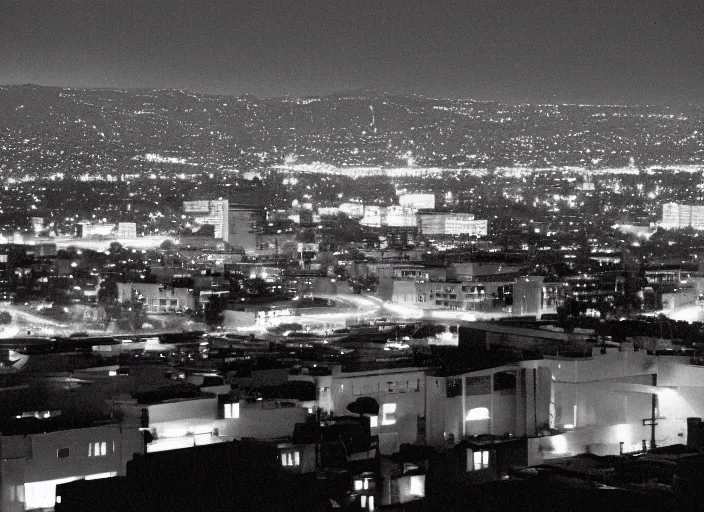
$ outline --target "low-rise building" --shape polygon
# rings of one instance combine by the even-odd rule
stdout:
[[[418,214],[417,226],[420,234],[426,236],[438,235],[443,236],[460,236],[460,235],[481,237],[488,234],[488,220],[476,220],[472,214],[434,212],[420,211]]]
[[[372,433],[379,436],[379,448],[382,454],[396,453],[402,443],[414,443],[425,436],[423,424],[425,416],[425,368],[392,368],[364,369],[360,367],[332,365],[329,372],[305,372],[297,371],[288,377],[292,380],[300,380],[314,382],[317,390],[317,398],[310,405],[337,416],[349,414],[348,406],[360,397],[371,397],[379,404],[378,414],[371,415],[370,421]]]
[[[192,289],[184,288],[169,287],[156,283],[145,283],[129,282],[127,283],[118,283],[118,300],[122,302],[135,300],[143,303],[145,312],[152,313],[165,313],[188,309],[195,309],[196,303]]]
[[[142,433],[136,428],[128,428],[112,421],[81,424],[59,416],[47,419],[22,418],[3,426],[0,441],[0,460],[2,474],[1,511],[6,512],[53,509],[57,501],[56,486],[62,483],[84,479],[88,480],[106,478],[125,474],[126,464],[137,454],[143,452]]]

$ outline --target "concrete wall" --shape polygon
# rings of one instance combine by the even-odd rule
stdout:
[[[625,377],[639,375],[655,374],[658,370],[657,364],[658,360],[656,356],[648,355],[646,351],[641,350],[636,352],[631,350],[621,351],[615,349],[608,349],[606,354],[597,353],[590,359],[564,358],[555,358],[547,357],[541,361],[541,366],[549,367],[557,382],[586,382],[619,377]]]
[[[649,387],[652,383],[652,377],[648,375],[611,379],[607,379],[596,382],[576,384],[568,383],[555,383],[555,404],[556,424],[574,424],[576,407],[576,426],[599,425],[613,425],[617,424],[639,422],[643,419],[651,416],[651,394],[639,391],[628,391],[628,384],[635,384]]]
[[[426,421],[426,441],[429,446],[441,446],[444,442],[445,431],[446,427],[449,423],[446,419],[445,414],[445,410],[453,405],[446,397],[446,379],[443,377],[431,376],[425,376],[425,383]],[[458,435],[462,425],[458,423],[455,434]],[[461,412],[461,397],[457,397],[460,410]]]
[[[137,418],[141,418],[141,412],[144,407],[149,411],[149,417],[150,425],[157,423],[192,418],[217,418],[217,408],[218,400],[215,396],[211,398],[203,398],[145,405],[141,404],[126,404],[121,406],[125,416],[132,419]]]
[[[250,437],[258,439],[270,439],[280,437],[289,436],[293,434],[295,423],[304,423],[307,413],[307,409],[301,407],[289,408],[265,409],[260,405],[240,402],[240,418],[224,420],[219,435],[230,438],[237,438]]]
[[[546,459],[567,456],[582,453],[593,453],[597,455],[619,455],[620,442],[624,442],[624,452],[638,451],[642,446],[642,441],[646,440],[649,446],[650,434],[650,427],[639,424],[621,424],[601,427],[588,427],[580,428],[557,435],[534,438],[528,441],[533,446],[529,451],[529,457],[532,462],[540,458]]]

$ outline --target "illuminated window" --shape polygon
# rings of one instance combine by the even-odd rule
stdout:
[[[421,497],[425,497],[425,475],[414,475],[410,477],[410,485],[409,494],[413,496]]]
[[[296,467],[300,466],[300,451],[292,452],[282,453],[281,456],[282,466],[289,467]]]
[[[489,468],[489,450],[475,450],[467,449],[467,471],[476,471]]]
[[[57,458],[65,458],[69,457],[69,448],[61,448],[57,450]]]
[[[470,421],[485,420],[489,419],[489,411],[487,407],[483,407],[476,408],[470,409],[466,417],[466,421]]]
[[[386,403],[388,404],[383,404],[382,409],[382,425],[391,425],[396,423],[396,403]]]
[[[361,506],[362,508],[366,508],[367,506],[367,497],[366,495],[362,495],[361,498]]]
[[[357,491],[362,490],[363,486],[363,482],[361,479],[357,479],[354,483],[354,487],[355,491]]]
[[[371,512],[372,512],[375,510],[374,501],[374,496],[369,496],[368,499],[368,510]]]
[[[107,442],[96,442],[89,444],[88,457],[94,457],[103,456],[107,455]]]
[[[227,419],[234,419],[239,418],[240,408],[239,403],[224,404],[224,417]]]
[[[378,426],[378,416],[374,415],[376,416],[370,416],[370,427],[373,428],[377,428]]]

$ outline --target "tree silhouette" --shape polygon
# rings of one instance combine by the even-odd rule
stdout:
[[[375,416],[379,414],[379,404],[376,399],[367,396],[363,396],[358,398],[353,402],[346,407],[349,412],[356,414],[360,416],[366,415]]]

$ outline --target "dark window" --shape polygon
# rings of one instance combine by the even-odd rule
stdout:
[[[448,398],[452,397],[461,396],[462,392],[462,382],[460,378],[451,378],[447,380],[446,395]]]
[[[69,457],[69,448],[61,448],[57,450],[57,458],[65,458]]]
[[[512,391],[516,389],[516,376],[515,372],[499,372],[494,375],[494,391]]]

